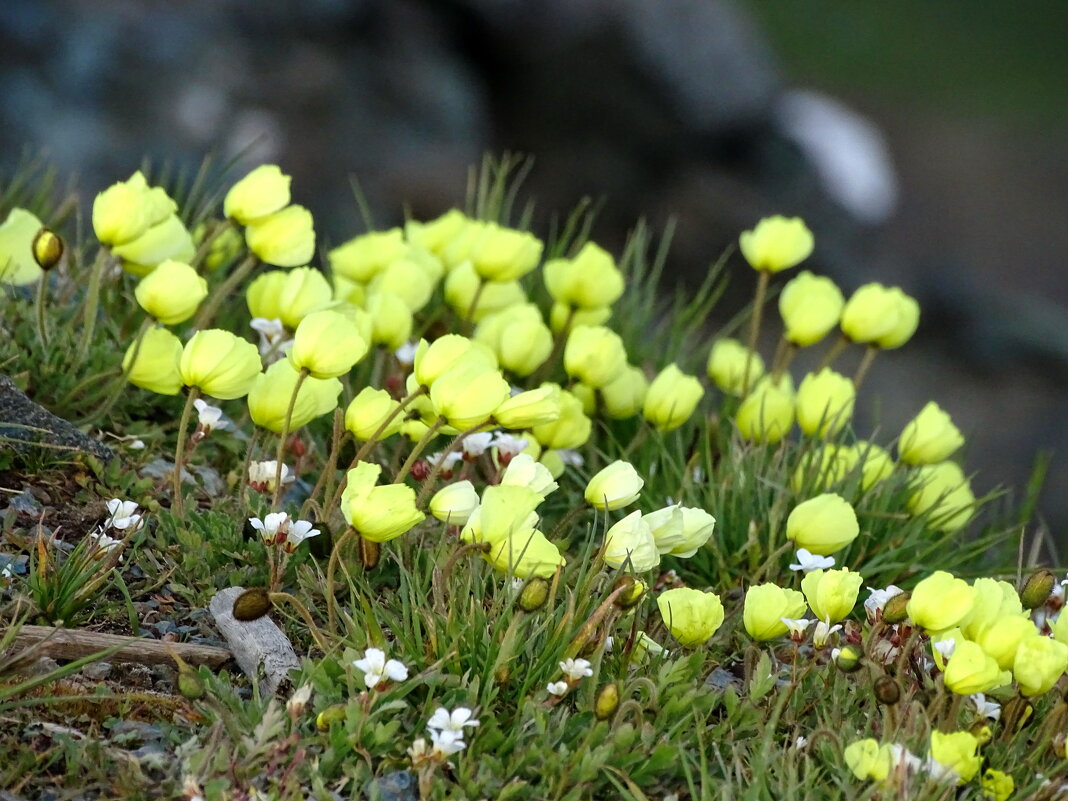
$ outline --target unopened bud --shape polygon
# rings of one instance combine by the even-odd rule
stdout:
[[[236,620],[246,622],[261,618],[271,609],[272,603],[266,588],[255,587],[244,591],[235,600],[233,605],[232,614]]]
[[[504,685],[509,681],[511,674],[511,669],[509,665],[505,664],[497,668],[494,674],[494,678],[497,684]]]
[[[984,745],[992,739],[993,734],[989,725],[982,721],[976,721],[970,728],[970,733],[976,738],[980,745]]]
[[[1055,756],[1060,759],[1065,759],[1068,755],[1068,742],[1065,733],[1061,732],[1054,736],[1051,742],[1051,748]]]
[[[329,731],[331,723],[344,721],[346,717],[346,707],[342,704],[336,704],[326,708],[316,716],[316,727],[321,731]]]
[[[907,617],[907,605],[911,597],[911,593],[907,592],[902,592],[890,598],[884,606],[882,620],[889,624],[895,624],[903,622]]]
[[[623,609],[628,609],[636,605],[641,599],[647,590],[647,585],[643,582],[629,575],[623,575],[617,581],[614,587],[614,591],[625,586],[629,587],[623,591],[618,597],[616,602],[619,607]]]
[[[1056,580],[1054,574],[1048,570],[1042,570],[1031,575],[1025,583],[1020,595],[1024,609],[1032,610],[1044,605],[1052,593]]]
[[[601,688],[596,697],[594,707],[595,717],[599,720],[606,720],[614,714],[619,705],[620,697],[618,686],[614,683],[610,683]]]
[[[892,706],[898,703],[901,693],[899,685],[894,679],[887,675],[883,675],[876,680],[873,686],[873,691],[876,698],[881,704],[888,706]]]
[[[42,228],[35,237],[32,243],[32,250],[35,261],[43,270],[48,271],[57,265],[64,253],[64,244],[62,239],[48,228]]]
[[[526,612],[533,612],[542,607],[547,601],[550,588],[550,584],[545,578],[535,577],[529,580],[522,589],[518,600],[518,604],[521,609]]]
[[[207,691],[198,671],[179,657],[174,657],[178,665],[177,687],[180,694],[188,700],[197,700],[203,697]]]
[[[839,649],[835,657],[835,666],[844,673],[853,673],[861,667],[862,654],[860,650],[854,646],[847,645]]]

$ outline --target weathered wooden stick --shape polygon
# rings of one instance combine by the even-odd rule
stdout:
[[[237,663],[250,679],[259,682],[261,694],[265,696],[274,695],[280,687],[289,682],[289,671],[298,668],[300,663],[289,639],[275,623],[266,616],[250,621],[235,620],[232,613],[234,602],[245,590],[240,587],[230,587],[220,591],[210,600],[209,609],[215,620],[217,627],[227,641]]]
[[[23,625],[14,641],[15,648],[37,647],[38,654],[58,659],[71,660],[87,656],[117,646],[122,646],[106,658],[108,662],[175,665],[170,653],[174,652],[191,665],[206,665],[215,670],[234,657],[226,648],[106,634],[78,629],[67,629],[43,626]]]

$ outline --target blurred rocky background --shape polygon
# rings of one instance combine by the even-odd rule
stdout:
[[[349,176],[357,175],[380,226],[400,220],[405,206],[417,217],[432,216],[462,201],[467,171],[486,151],[521,151],[537,158],[527,187],[538,199],[538,224],[589,195],[604,202],[595,237],[617,249],[638,216],[660,229],[677,219],[669,280],[696,283],[742,228],[771,212],[803,215],[817,234],[814,268],[834,276],[847,292],[869,279],[899,284],[922,301],[924,320],[914,344],[878,360],[865,413],[891,435],[932,396],[947,408],[969,436],[968,468],[978,469],[977,490],[1023,483],[1038,448],[1055,452],[1041,508],[1058,541],[1068,533],[1068,282],[1064,278],[1068,199],[1068,5],[1054,0],[979,4],[962,0],[840,3],[835,0],[216,0],[4,0],[0,23],[0,169],[9,171],[26,152],[42,151],[88,193],[128,175],[146,156],[195,169],[206,152],[279,162],[293,175],[296,199],[314,209],[323,245],[361,232]],[[748,298],[750,277],[735,254],[731,260],[734,304]],[[710,324],[713,330],[730,317],[725,307]]]

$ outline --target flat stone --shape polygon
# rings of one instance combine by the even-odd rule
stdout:
[[[111,448],[83,432],[69,422],[53,414],[23,393],[8,376],[0,374],[0,437],[5,438],[5,445],[10,445],[21,451],[32,446],[87,453],[105,461],[113,459],[115,455]]]
[[[418,801],[419,795],[417,777],[410,771],[404,770],[387,774],[368,782],[364,789],[368,801]]]

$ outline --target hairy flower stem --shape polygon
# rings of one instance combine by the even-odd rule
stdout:
[[[575,312],[574,308],[569,307],[568,313],[563,325],[554,338],[553,347],[548,357],[537,370],[533,383],[538,386],[551,375],[552,369],[563,350],[569,335]]]
[[[583,649],[591,637],[595,634],[598,627],[620,597],[633,590],[633,585],[629,582],[623,584],[612,591],[581,627],[578,634],[574,637],[565,652],[564,658],[573,658]]]
[[[272,501],[272,509],[277,509],[282,498],[283,490],[281,478],[287,438],[289,436],[292,416],[300,390],[306,378],[310,375],[308,368],[304,367],[300,372],[289,401],[279,438],[279,442],[276,453],[276,469],[275,480],[276,486]]]
[[[428,445],[437,435],[440,429],[447,423],[447,419],[440,415],[428,428],[423,436],[409,454],[407,458],[394,477],[392,483],[401,483],[407,476],[418,458]]]
[[[49,273],[44,271],[39,279],[35,302],[37,333],[42,347],[47,349],[50,343],[45,314],[46,299],[48,292],[48,285]]]
[[[782,375],[787,370],[799,351],[799,347],[795,344],[783,337],[780,341],[772,363],[772,381],[777,384]]]
[[[879,352],[879,348],[874,345],[869,345],[865,351],[863,358],[854,376],[853,381],[855,390],[859,390],[875,358]]]
[[[260,428],[254,426],[252,434],[248,441],[246,448],[242,475],[240,480],[241,489],[239,495],[240,513],[239,518],[243,519],[247,516],[248,502],[248,491],[250,476],[250,467],[255,451],[260,432]]]
[[[829,349],[814,372],[818,372],[831,365],[851,343],[843,333]]]
[[[555,541],[569,524],[573,521],[575,517],[589,508],[586,503],[582,503],[568,511],[568,512],[553,529],[548,538],[549,539]]]
[[[327,622],[329,630],[333,635],[336,631],[336,599],[335,576],[342,549],[358,534],[354,528],[350,527],[334,542],[328,562],[325,580],[325,598],[327,609]]]
[[[81,425],[91,424],[103,419],[122,395],[122,389],[130,373],[136,364],[146,335],[156,322],[153,318],[147,317],[142,323],[134,341],[130,359],[128,364],[122,368],[121,373],[108,389],[105,403],[91,414],[79,421]]]
[[[329,648],[324,636],[305,605],[293,595],[285,592],[270,592],[268,597],[273,604],[283,601],[292,605],[308,627],[309,631],[317,646],[325,653],[329,652]]]
[[[188,425],[195,400],[199,397],[200,391],[198,387],[190,387],[180,420],[174,462],[172,510],[177,518],[182,518],[184,514],[182,490],[182,474],[187,436]]]
[[[233,227],[233,223],[229,218],[214,226],[211,231],[205,237],[198,248],[190,264],[200,272],[214,242],[227,231]]]
[[[461,330],[466,335],[470,334],[472,327],[472,322],[475,314],[485,286],[487,282],[480,279],[475,292],[461,322]]]
[[[760,270],[758,276],[758,281],[753,304],[753,308],[750,318],[750,325],[748,341],[748,348],[743,377],[742,397],[748,395],[750,387],[750,378],[753,356],[756,350],[762,318],[763,310],[770,279],[770,273],[765,270]]]
[[[483,429],[487,425],[483,422],[464,431],[457,435],[441,453],[441,457],[433,467],[425,480],[416,500],[416,508],[423,508],[432,490],[437,479],[444,468],[445,458],[459,446],[466,437]]]
[[[344,426],[344,411],[339,407],[334,412],[331,445],[326,462],[315,485],[300,510],[300,518],[306,518],[308,512],[315,504],[320,492],[324,490],[324,497],[331,494],[339,450],[347,435]],[[319,520],[324,517],[321,506],[319,508]]]
[[[210,326],[222,301],[230,296],[243,279],[252,271],[258,261],[255,255],[249,254],[218,288],[213,290],[207,303],[202,306],[194,321],[194,329],[203,330]]]
[[[104,271],[110,260],[107,249],[101,248],[98,252],[91,270],[84,308],[82,340],[79,345],[75,362],[75,367],[80,367],[84,362],[93,339],[98,314],[100,290]]]

